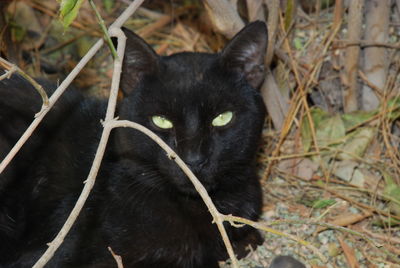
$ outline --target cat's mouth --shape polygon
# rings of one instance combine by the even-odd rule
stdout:
[[[180,192],[187,195],[194,196],[199,196],[199,195],[192,182],[191,181],[183,171],[179,169],[178,171],[177,169],[173,180],[175,185],[179,192]],[[209,194],[215,191],[217,187],[217,184],[212,175],[207,170],[204,170],[200,171],[193,171],[194,174],[207,191]]]
[[[178,191],[183,194],[186,195],[194,197],[199,197],[199,193],[198,192],[195,188],[191,181],[187,178],[186,177],[187,182],[179,185],[177,185]],[[202,184],[208,193],[208,194],[212,194],[215,190],[217,188],[215,183],[209,183],[203,182]]]

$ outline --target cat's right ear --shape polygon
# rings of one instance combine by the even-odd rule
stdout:
[[[225,68],[243,75],[249,84],[255,88],[258,89],[263,81],[265,76],[264,63],[264,57],[266,50],[268,38],[268,34],[266,24],[261,21],[256,21],[249,24],[233,37],[221,52],[220,57]]]
[[[129,95],[134,89],[144,75],[154,73],[157,71],[159,62],[159,57],[149,44],[147,43],[140,37],[128,29],[123,27],[122,29],[127,38],[125,52],[123,61],[122,72],[121,89],[125,95]]]

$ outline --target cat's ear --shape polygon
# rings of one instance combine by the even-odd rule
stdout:
[[[266,50],[268,38],[267,28],[264,22],[260,21],[255,21],[246,26],[238,33],[237,33],[221,52],[221,59],[224,67],[233,71],[238,72],[244,75],[249,84],[258,89],[263,81],[265,76],[264,65],[264,57]]]
[[[123,27],[122,29],[127,38],[125,52],[123,62],[122,70],[122,74],[121,89],[125,95],[129,95],[137,84],[144,75],[154,73],[158,70],[159,58],[157,54],[148,43],[147,43],[140,37],[128,29]]]

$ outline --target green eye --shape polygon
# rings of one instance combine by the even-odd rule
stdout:
[[[171,129],[173,127],[173,123],[169,120],[164,117],[165,116],[156,115],[151,117],[153,123],[158,127],[162,129]]]
[[[213,126],[218,127],[224,126],[228,124],[232,120],[233,116],[233,112],[229,111],[227,111],[225,112],[220,114],[216,117],[213,119],[212,124]]]

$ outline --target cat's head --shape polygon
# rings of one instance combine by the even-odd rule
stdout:
[[[243,180],[252,168],[265,116],[265,108],[258,89],[264,78],[264,57],[267,41],[267,30],[264,22],[255,22],[248,25],[231,40],[220,53],[215,54],[186,52],[161,57],[142,39],[128,30],[124,30],[127,40],[121,83],[121,88],[125,96],[120,105],[119,115],[121,119],[129,120],[142,124],[156,133],[183,159],[209,191],[217,189],[220,184],[229,184],[233,186]],[[143,134],[131,129],[117,129],[117,140],[120,153],[143,163],[153,176],[147,180],[143,178],[144,183],[172,186],[184,193],[194,194],[194,187],[175,163],[167,158],[166,153],[157,145]],[[163,176],[154,176],[154,171],[160,172]]]

